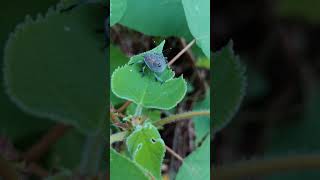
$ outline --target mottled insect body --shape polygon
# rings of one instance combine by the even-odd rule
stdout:
[[[158,73],[162,73],[165,69],[167,65],[166,59],[163,55],[162,53],[147,53],[143,55],[145,64],[148,66],[151,71]]]

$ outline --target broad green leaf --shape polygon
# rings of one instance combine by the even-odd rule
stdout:
[[[191,34],[196,38],[196,42],[197,44],[202,50],[207,57],[208,58],[210,58],[210,0],[182,0],[182,2],[187,21]]]
[[[142,126],[138,125],[134,131],[127,137],[126,142],[128,150],[132,157],[133,161],[134,161],[141,166],[146,170],[153,176],[158,180],[162,179],[161,178],[161,167],[165,152],[165,145],[156,127],[155,127],[150,123],[146,123]]]
[[[300,0],[279,0],[275,2],[276,6],[276,11],[281,17],[298,19],[299,20],[303,20],[309,23],[319,24],[320,22],[320,15],[319,13],[320,1],[314,0],[304,0],[303,2]]]
[[[214,117],[212,125],[213,125],[213,133],[215,133],[224,127],[232,118],[237,111],[243,98],[246,85],[246,80],[244,74],[244,68],[240,65],[239,57],[235,56],[232,47],[232,42],[231,42],[220,51],[214,54],[213,58],[214,60],[212,87],[214,93],[213,96],[213,117]]]
[[[127,0],[110,0],[110,27],[117,23],[121,18],[126,10],[127,2]]]
[[[197,148],[197,149],[184,159],[182,166],[180,168],[176,177],[176,180],[210,180],[210,136],[207,136],[201,146]]]
[[[127,0],[127,8],[122,18],[119,23],[133,29],[141,32],[147,35],[158,36],[172,36],[189,37],[190,34],[182,7],[181,0],[161,0],[163,1],[155,0],[142,1],[132,0]]]
[[[141,69],[141,65],[137,63],[133,65],[126,65],[119,68],[114,71],[111,78],[111,88],[114,94],[120,98],[132,101],[137,104],[143,107],[147,108],[166,109],[170,109],[174,107],[182,100],[186,93],[187,88],[186,83],[182,76],[178,78],[174,78],[174,73],[171,69],[167,68],[165,70],[160,76],[161,79],[165,81],[163,84],[155,80],[153,73],[146,67],[145,77],[142,77]],[[129,64],[143,60],[143,54],[148,53],[146,52],[139,54],[134,56],[130,58]],[[155,52],[162,53],[164,42],[164,40],[160,45],[153,49],[147,52]]]
[[[196,143],[197,143],[201,142],[204,137],[210,132],[210,117],[208,116],[201,116],[197,117],[194,117],[193,120],[195,131],[196,139]],[[194,111],[199,110],[210,110],[210,89],[208,89],[205,97],[202,101],[196,103],[193,109]]]
[[[111,44],[110,47],[110,51],[109,49],[110,55],[110,78],[114,70],[123,65],[127,63],[128,62],[128,58],[123,54],[119,48]],[[110,92],[110,100],[114,106],[121,104],[125,102],[123,99],[121,99],[114,95],[114,94],[111,90]]]
[[[147,121],[153,122],[159,120],[161,115],[161,111],[160,110],[152,109],[148,109],[144,108],[142,111],[142,116],[146,116],[148,118]],[[132,117],[135,113],[135,111],[137,107],[137,105],[133,103],[132,103],[127,107],[126,114],[128,115],[132,115]]]
[[[130,176],[130,180],[149,180],[149,179],[145,174],[142,168],[140,167],[135,163],[117,152],[114,149],[110,148],[110,179],[113,180],[121,180],[128,179]]]
[[[4,58],[5,62],[4,72],[7,90],[14,101],[21,109],[36,116],[48,118],[68,124],[72,124],[84,132],[89,133],[93,133],[104,127],[103,125],[106,113],[106,79],[107,73],[106,64],[107,62],[105,52],[102,50],[103,46],[103,37],[95,32],[101,25],[104,16],[102,7],[94,5],[80,7],[67,13],[60,13],[59,6],[56,11],[51,8],[44,17],[39,15],[35,21],[29,17],[24,22],[17,27],[15,32],[10,37],[5,50]]]
[[[44,133],[54,123],[51,121],[46,120],[48,119],[34,117],[20,110],[9,98],[5,92],[3,85],[2,85],[0,89],[0,112],[1,116],[0,125],[0,134],[4,135],[10,138],[13,142],[21,141],[26,142],[26,138],[35,136]],[[45,12],[50,6],[59,1],[55,0],[34,0],[26,1],[14,0],[7,1],[0,6],[0,10],[1,14],[0,19],[1,24],[0,33],[0,65],[2,70],[3,61],[3,50],[6,42],[9,36],[9,33],[13,30],[17,23],[21,22],[27,14],[33,14],[35,15],[40,12]],[[0,84],[3,84],[3,75],[1,71],[0,76]],[[24,8],[17,8],[17,4]]]

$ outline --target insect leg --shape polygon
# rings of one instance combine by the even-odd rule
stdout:
[[[142,60],[140,60],[136,62],[131,63],[133,62],[129,63],[127,64],[130,65],[130,66],[134,64],[143,64],[145,62]]]
[[[160,82],[162,84],[165,82],[155,73],[154,72],[155,80]]]
[[[144,64],[141,71],[140,72],[142,73],[142,77],[144,77],[145,73],[145,71],[146,65]]]

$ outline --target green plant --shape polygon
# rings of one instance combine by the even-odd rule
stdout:
[[[111,36],[119,34],[120,39],[115,41],[110,47],[111,98],[110,102],[111,106],[110,113],[111,118],[110,155],[110,174],[112,180],[125,179],[129,176],[131,180],[154,179],[161,179],[171,173],[177,180],[184,179],[197,179],[206,180],[210,179],[210,138],[209,134],[210,130],[210,90],[207,86],[207,81],[201,78],[198,71],[202,68],[208,73],[210,61],[209,30],[209,0],[197,1],[194,7],[193,1],[186,0],[168,1],[144,1],[122,0],[120,1],[111,1],[112,22]],[[169,126],[173,126],[173,122],[179,122],[193,119],[196,135],[195,150],[184,159],[170,148],[161,134]],[[172,40],[162,40],[168,36],[177,36],[184,47],[177,52],[175,57],[170,59],[163,72],[158,73],[157,81],[154,76],[154,69],[148,67],[144,68],[139,62],[143,62],[146,54],[163,54],[164,46],[172,44]],[[147,42],[140,42],[134,36],[134,31],[139,31],[144,38],[158,39],[159,44],[155,47],[141,53],[136,53],[128,58],[123,52],[122,41],[133,42],[143,45]],[[190,75],[181,74],[177,76],[175,71],[174,62],[191,60],[193,68],[192,75],[200,78],[199,83],[203,83],[201,88],[194,89],[195,83],[191,84],[187,83],[190,79]],[[162,167],[167,164],[163,161],[168,154],[179,160],[182,165],[177,172],[168,172],[161,173]],[[189,109],[183,108],[184,104],[189,104],[190,99],[199,99],[190,101],[195,104]],[[193,56],[197,59],[202,59],[201,65],[197,66]],[[125,33],[121,33],[121,28],[126,28]],[[199,47],[190,47],[196,43]],[[205,97],[198,97],[200,92]],[[184,38],[191,42],[186,44]],[[182,110],[176,114],[178,107]],[[189,57],[182,56],[185,52]],[[181,65],[182,70],[187,68]],[[125,53],[129,54],[128,49]],[[138,47],[130,47],[133,49]]]

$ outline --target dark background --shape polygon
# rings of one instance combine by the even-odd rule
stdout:
[[[289,1],[283,0],[277,1],[263,0],[259,1],[249,0],[242,1],[234,0],[214,1],[211,12],[213,22],[210,26],[213,30],[211,46],[215,52],[225,46],[232,38],[234,46],[235,53],[239,55],[242,63],[246,68],[246,73],[248,84],[245,97],[240,109],[230,124],[215,136],[212,148],[215,152],[212,157],[214,166],[227,166],[234,163],[243,162],[248,159],[268,160],[273,158],[286,157],[293,158],[303,155],[318,154],[320,147],[320,97],[319,80],[320,54],[319,50],[320,30],[320,14],[317,10],[319,6],[317,1]],[[302,166],[297,169],[305,169],[290,171],[280,170],[276,173],[262,176],[256,176],[252,179],[320,179],[320,170],[307,168]],[[247,176],[243,179],[251,179]]]

